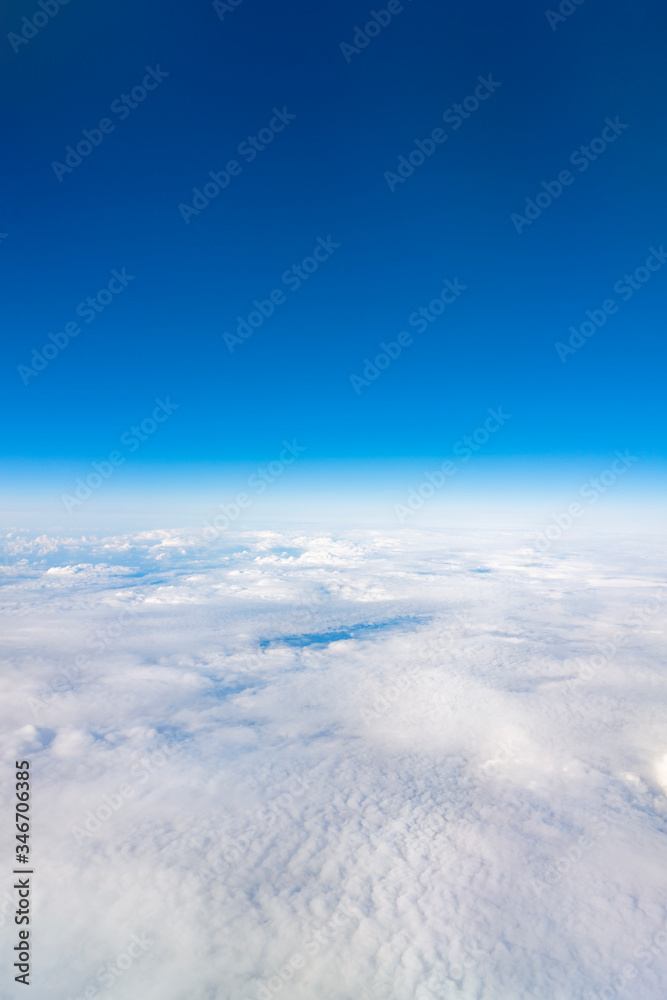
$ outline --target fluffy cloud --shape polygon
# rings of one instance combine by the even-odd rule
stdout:
[[[5,656],[0,682],[5,774],[22,757],[30,758],[34,784],[35,994],[42,1000],[98,996],[111,1000],[283,1000],[412,1000],[612,997],[626,990],[647,1000],[662,998],[667,947],[667,878],[663,861],[667,780],[665,728],[663,541],[613,543],[591,538],[573,553],[536,554],[519,532],[304,532],[275,527],[227,534],[211,545],[189,531],[154,531],[111,537],[7,536],[3,572]],[[12,891],[4,887],[0,912],[11,937]],[[11,790],[5,781],[3,809],[11,809]]]

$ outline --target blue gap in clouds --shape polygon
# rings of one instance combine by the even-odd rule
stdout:
[[[338,641],[362,638],[368,634],[395,627],[412,630],[429,620],[427,616],[403,616],[376,623],[362,623],[322,633],[294,635],[271,639],[260,640],[259,648],[265,648],[275,645],[286,645],[294,647],[302,647],[310,645],[325,645]]]

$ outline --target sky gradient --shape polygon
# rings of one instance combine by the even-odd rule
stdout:
[[[84,474],[150,420],[157,400],[172,401],[174,413],[124,456],[130,464],[173,471],[174,486],[185,463],[227,469],[234,463],[271,461],[285,438],[306,446],[304,462],[395,462],[449,454],[454,443],[484,424],[489,408],[502,407],[513,418],[484,445],[484,455],[513,459],[605,461],[627,447],[651,464],[665,459],[664,415],[665,161],[664,9],[656,1],[584,3],[556,19],[535,3],[516,2],[510,11],[487,2],[450,10],[416,0],[374,10],[346,0],[324,11],[301,3],[286,10],[260,0],[186,9],[122,2],[103,12],[68,3],[36,30],[21,20],[39,10],[15,1],[4,6],[3,115],[11,154],[3,165],[2,243],[6,340],[2,385],[6,428],[2,453],[11,492],[47,461]]]

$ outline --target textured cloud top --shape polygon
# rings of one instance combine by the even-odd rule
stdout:
[[[667,877],[664,864],[667,800],[664,539],[587,538],[576,551],[537,553],[519,532],[346,531],[276,529],[231,533],[207,545],[194,533],[162,530],[108,537],[51,537],[12,532],[4,539],[3,592],[2,746],[6,773],[23,757],[32,761],[35,884],[33,992],[41,1000],[100,996],[107,1000],[358,1000],[516,1000],[527,998],[663,997],[667,950]],[[5,881],[0,909],[6,937],[14,934],[12,881]]]

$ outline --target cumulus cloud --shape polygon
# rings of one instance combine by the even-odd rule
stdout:
[[[93,990],[106,1000],[313,1000],[382,1000],[583,998],[635,995],[650,1000],[663,997],[667,949],[667,877],[663,860],[667,813],[664,541],[591,538],[576,548],[539,555],[519,531],[296,530],[274,525],[260,531],[231,531],[209,545],[191,531],[148,531],[105,537],[7,535],[2,559],[6,651],[0,678],[4,770],[26,756],[33,770],[35,994],[40,1000],[74,1000]],[[10,881],[0,892],[4,934],[13,936]],[[11,788],[4,782],[3,809],[11,809]]]

